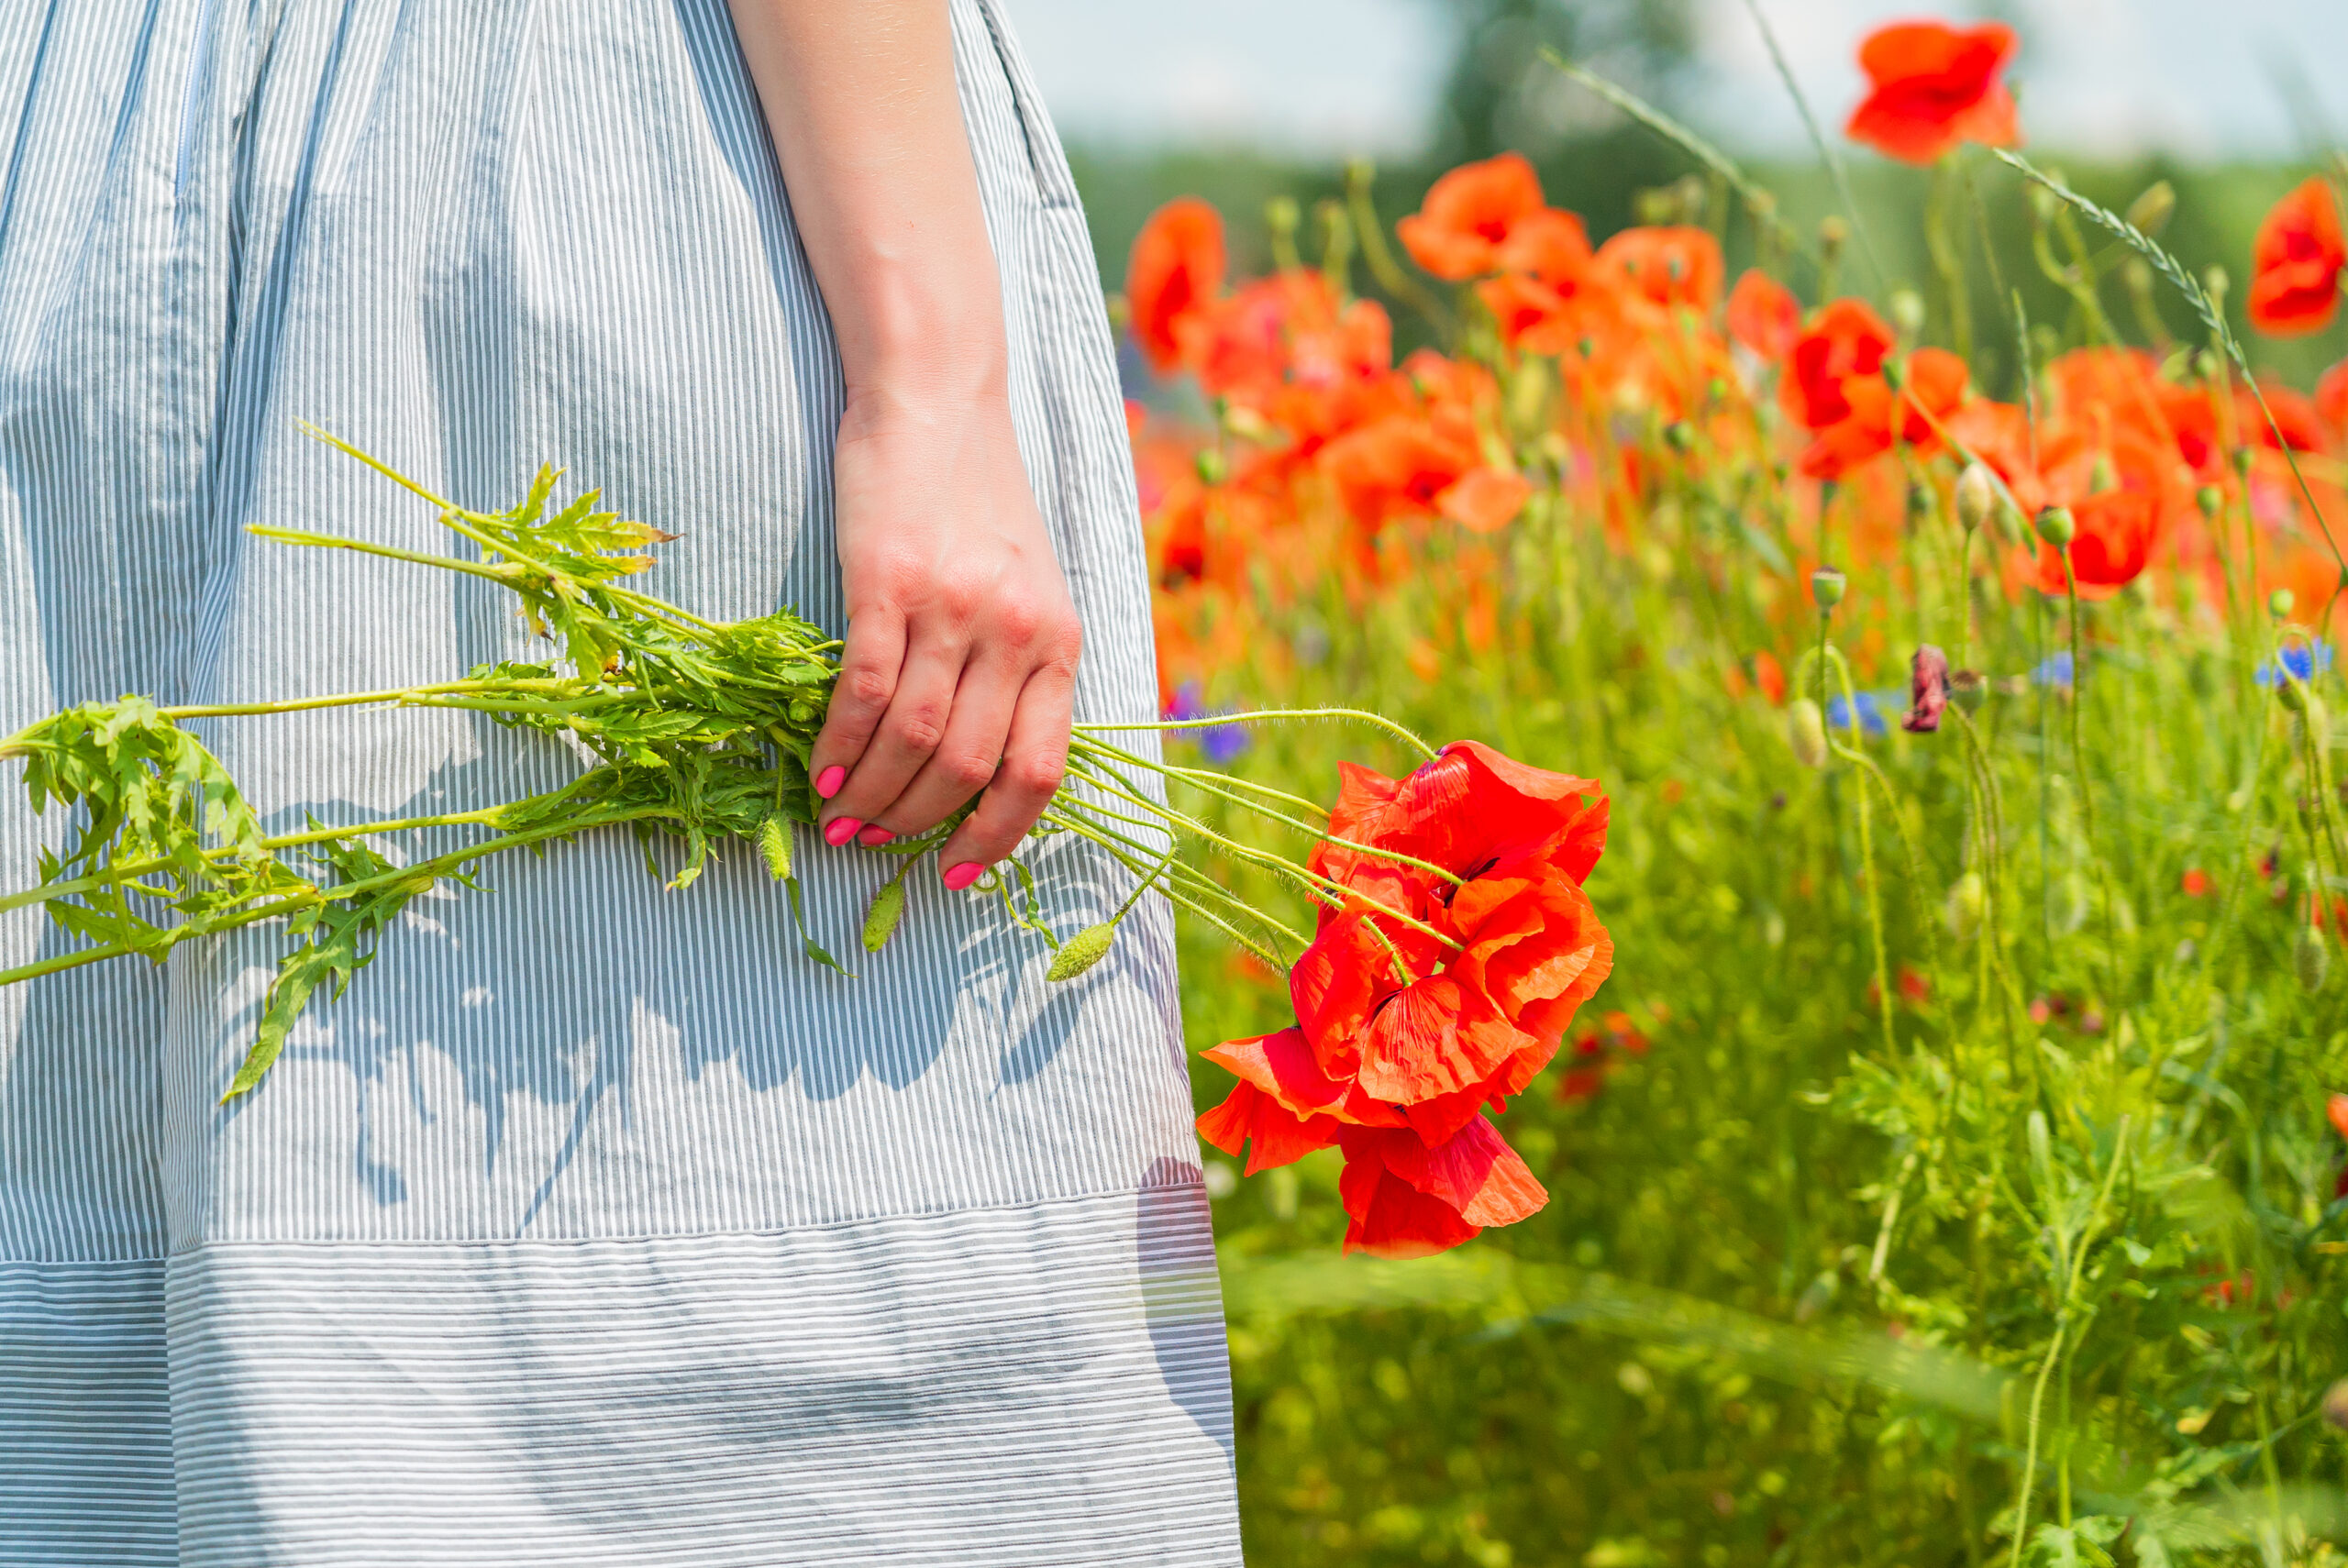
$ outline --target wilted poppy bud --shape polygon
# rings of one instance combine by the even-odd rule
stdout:
[[[2278,588],[2270,594],[2268,604],[2270,613],[2276,621],[2287,621],[2295,606],[2295,596],[2289,588]]]
[[[1811,581],[1814,601],[1822,611],[1830,611],[1843,600],[1846,585],[1846,579],[1841,571],[1831,567],[1822,566],[1813,571]]]
[[[1933,645],[1921,645],[1911,657],[1911,707],[1901,722],[1903,730],[1911,733],[1936,733],[1948,699],[1949,662],[1943,649]]]
[[[1985,464],[1976,460],[1968,463],[1959,476],[1955,490],[1955,504],[1959,524],[1968,533],[1975,531],[1989,519],[1998,499],[1992,475]]]
[[[2197,491],[2196,499],[2197,505],[2205,520],[2214,521],[2223,506],[2223,492],[2215,485],[2203,485]]]
[[[1986,677],[1978,670],[1962,669],[1953,673],[1949,679],[1950,700],[1966,713],[1977,712],[1985,701],[1989,687]]]
[[[2321,1401],[2321,1408],[2323,1419],[2327,1424],[2339,1430],[2348,1430],[2348,1377],[2334,1382],[2327,1390]]]
[[[1899,289],[1891,293],[1888,303],[1892,321],[1904,336],[1913,337],[1923,329],[1926,319],[1926,306],[1922,297],[1912,289]]]
[[[2041,538],[2059,550],[2067,547],[2076,536],[2076,519],[2068,508],[2058,506],[2050,506],[2041,511],[2035,519],[2034,529]]]
[[[2300,929],[2293,952],[2294,966],[2297,977],[2302,988],[2310,992],[2320,991],[2325,983],[2330,961],[2328,944],[2321,932],[2310,924]]]
[[[2127,222],[2148,237],[2156,237],[2173,215],[2176,204],[2176,192],[2168,181],[2161,180],[2149,186],[2132,202],[2124,215]]]
[[[1817,768],[1822,767],[1829,753],[1822,712],[1817,701],[1808,698],[1800,698],[1788,704],[1787,718],[1789,745],[1797,761],[1807,767]]]
[[[1986,909],[1986,889],[1984,880],[1977,872],[1967,871],[1950,887],[1945,902],[1944,918],[1951,934],[1958,941],[1969,940],[1979,929]]]

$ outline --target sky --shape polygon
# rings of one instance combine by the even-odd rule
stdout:
[[[1445,0],[1002,0],[1064,137],[1133,146],[1244,143],[1309,155],[1407,153],[1421,141],[1448,50]],[[2003,13],[2020,19],[2026,43],[2014,76],[2032,142],[2072,151],[2110,153],[2160,149],[2196,159],[2288,154],[2300,145],[2277,85],[2276,61],[2306,82],[2331,126],[2348,131],[2348,0],[2009,0]],[[1699,0],[1699,65],[1681,105],[1692,121],[1746,149],[1784,150],[1801,142],[1800,125],[1773,71],[1744,0]],[[1838,121],[1861,94],[1855,43],[1874,24],[1920,12],[1895,0],[1759,0],[1800,83],[1822,117]],[[1964,17],[1978,7],[1960,3],[1938,14]]]

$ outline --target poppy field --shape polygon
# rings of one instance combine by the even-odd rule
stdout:
[[[1129,410],[1155,585],[1162,700],[1180,762],[1247,785],[1304,779],[1338,808],[1313,864],[1409,922],[1325,909],[1304,951],[1249,951],[1201,921],[1184,923],[1185,998],[1230,1320],[1250,1562],[1526,1565],[2327,1563],[2348,1535],[2348,740],[2333,655],[2348,547],[2348,366],[2296,381],[2265,370],[2278,345],[2342,349],[2342,162],[2310,165],[2223,268],[2187,268],[2161,245],[2176,199],[2155,184],[2116,211],[2079,196],[2026,139],[2008,28],[1917,22],[1862,39],[1863,102],[1820,107],[1822,161],[1885,160],[1927,187],[1921,275],[1889,274],[1856,205],[1800,226],[1733,159],[1608,83],[1556,62],[1675,149],[1688,171],[1611,237],[1548,200],[1532,163],[1508,153],[1445,173],[1408,214],[1379,214],[1366,178],[1309,213],[1272,204],[1266,274],[1234,277],[1226,256],[1245,215],[1177,200],[1142,230],[1113,311],[1167,394]],[[1427,765],[1367,729],[1234,722],[1267,710],[1370,710],[1455,747]],[[1177,781],[1176,804],[1237,845],[1295,852],[1293,834]],[[1240,853],[1210,868],[1237,900],[1315,924],[1290,889]],[[2031,291],[1989,238],[1993,219],[2026,227]],[[1470,957],[1429,944],[1480,921]]]

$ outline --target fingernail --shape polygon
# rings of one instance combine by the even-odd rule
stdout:
[[[814,787],[819,797],[827,800],[838,792],[845,781],[847,770],[843,766],[836,765],[824,770],[814,781]]]
[[[860,820],[850,817],[838,817],[827,823],[824,829],[824,836],[827,844],[836,847],[845,845],[863,825]]]
[[[864,826],[857,835],[858,843],[867,846],[877,846],[890,842],[894,836],[891,831],[876,823]]]
[[[960,890],[968,887],[979,878],[985,867],[977,862],[963,862],[947,868],[943,874],[943,884],[950,890]]]

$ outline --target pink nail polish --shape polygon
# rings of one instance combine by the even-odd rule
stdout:
[[[827,844],[836,847],[845,845],[863,825],[860,820],[850,817],[840,817],[833,820],[824,829],[824,836]]]
[[[980,877],[985,868],[980,864],[974,862],[963,862],[947,868],[943,874],[943,884],[950,890],[960,890],[967,888]]]
[[[835,765],[824,770],[814,781],[814,787],[819,797],[827,800],[838,792],[845,781],[847,771],[843,766]]]
[[[878,846],[888,843],[895,836],[891,831],[875,823],[864,826],[857,835],[857,842],[866,846]]]

